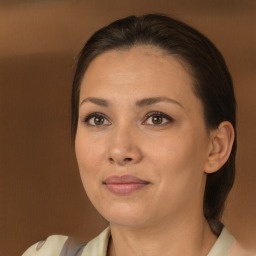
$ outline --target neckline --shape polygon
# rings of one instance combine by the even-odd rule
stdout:
[[[211,249],[207,256],[219,256],[217,255],[227,256],[232,244],[234,243],[235,239],[229,232],[225,227],[223,227],[221,232],[219,236]]]
[[[110,227],[107,227],[102,233],[88,243],[83,251],[81,256],[89,255],[92,256],[107,256],[107,252],[110,241],[111,236]],[[217,256],[221,255],[223,256],[227,256],[232,244],[235,240],[235,239],[224,226],[219,236],[210,251],[207,256]]]

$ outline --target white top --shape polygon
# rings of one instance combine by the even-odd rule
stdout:
[[[108,226],[102,233],[92,240],[84,247],[77,250],[77,254],[70,253],[73,250],[67,250],[68,244],[68,236],[54,235],[50,236],[44,241],[42,241],[31,246],[22,256],[83,256],[107,256],[107,249],[110,236],[110,229]],[[235,242],[235,238],[228,232],[228,230],[224,227],[220,235],[211,250],[207,256],[228,256],[231,246]]]

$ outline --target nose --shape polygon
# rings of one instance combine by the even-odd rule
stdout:
[[[108,160],[111,164],[115,164],[121,166],[129,165],[139,163],[142,159],[143,157],[140,148],[138,136],[131,128],[125,127],[116,127],[118,128],[114,129],[111,138],[109,139],[108,156]]]

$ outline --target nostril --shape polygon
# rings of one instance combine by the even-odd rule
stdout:
[[[109,160],[112,164],[114,162],[113,158],[109,158]]]
[[[121,163],[119,164],[124,163],[122,164],[130,162],[134,159],[130,158],[125,158],[119,161],[120,160],[114,160],[113,158],[109,158],[110,163],[112,163],[112,164],[116,162],[117,162]]]
[[[132,158],[125,158],[124,160],[125,162],[129,162],[132,161]]]

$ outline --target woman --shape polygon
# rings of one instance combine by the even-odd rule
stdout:
[[[96,238],[87,244],[74,246],[67,236],[51,236],[46,240],[33,245],[22,255],[83,255],[94,256],[157,255],[192,255],[202,256],[247,255],[239,246],[233,237],[219,221],[223,210],[225,201],[234,181],[235,171],[236,137],[236,105],[231,77],[222,56],[212,43],[200,33],[180,21],[161,15],[146,15],[138,17],[132,16],[114,22],[96,32],[88,41],[81,52],[74,78],[72,96],[72,129],[76,154],[83,185],[92,203],[100,213],[109,223],[109,227]]]

